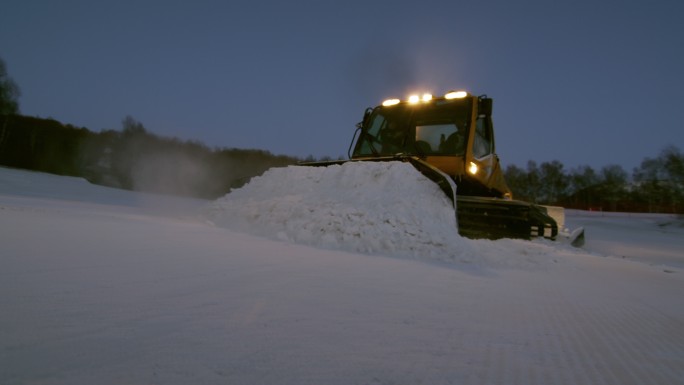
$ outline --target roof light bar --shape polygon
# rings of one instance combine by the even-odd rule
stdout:
[[[405,101],[411,104],[417,104],[421,102],[425,103],[429,102],[433,100],[433,95],[429,93],[423,93],[422,96],[416,94],[412,95]],[[446,100],[466,98],[469,94],[465,91],[450,91],[443,96]],[[382,102],[382,106],[392,106],[401,103],[401,99],[388,99]]]
[[[383,101],[382,105],[385,106],[392,106],[400,103],[400,100],[398,99],[390,99]]]
[[[457,99],[464,98],[469,94],[465,91],[451,91],[444,95],[445,100],[446,99]]]

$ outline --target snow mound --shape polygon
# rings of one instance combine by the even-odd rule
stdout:
[[[246,185],[213,202],[206,211],[207,218],[218,226],[290,242],[361,253],[451,260],[471,255],[471,243],[457,234],[455,212],[450,201],[436,185],[408,164],[398,162],[352,162],[324,167],[309,167],[295,166],[271,169],[261,176],[254,178]]]

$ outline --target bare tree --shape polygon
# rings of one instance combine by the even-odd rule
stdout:
[[[8,76],[5,61],[0,57],[0,115],[10,115],[19,113],[19,108],[18,99],[20,95],[20,90],[14,80]]]
[[[565,173],[563,164],[557,160],[549,162],[543,162],[540,166],[539,172],[542,183],[540,185],[540,190],[542,201],[549,204],[556,203],[567,195],[568,181]]]
[[[589,208],[600,202],[600,197],[596,193],[596,187],[599,183],[599,177],[592,167],[587,165],[583,165],[576,168],[571,171],[569,177],[571,201],[574,207]]]
[[[526,195],[534,204],[539,202],[541,186],[542,183],[539,169],[536,162],[530,159],[527,164],[527,188]]]
[[[625,198],[627,191],[627,186],[629,177],[626,171],[619,165],[614,164],[605,166],[601,169],[600,174],[601,185],[600,192],[602,200],[606,201],[609,206],[609,210],[613,211],[617,211],[617,203],[621,200]]]

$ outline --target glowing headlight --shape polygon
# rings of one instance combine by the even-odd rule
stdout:
[[[466,91],[453,91],[444,95],[445,99],[455,99],[464,98],[468,95]]]
[[[472,174],[476,174],[478,171],[478,166],[474,162],[470,162],[469,164],[468,171]]]
[[[407,102],[410,104],[417,104],[421,102],[425,103],[429,102],[433,100],[433,95],[429,93],[423,93],[422,95],[416,94],[408,96]],[[464,98],[469,94],[464,91],[452,91],[443,96],[446,99],[451,99]],[[382,106],[392,106],[400,103],[401,101],[398,99],[388,99],[382,102]]]

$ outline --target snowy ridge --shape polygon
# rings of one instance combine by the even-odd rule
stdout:
[[[412,257],[429,257],[443,259],[455,259],[472,253],[470,242],[457,234],[454,209],[449,201],[435,184],[422,175],[409,164],[398,162],[353,162],[325,167],[305,167],[295,166],[271,169],[262,176],[255,178],[244,187],[231,192],[211,205],[206,212],[211,221],[219,226],[286,241],[354,252]]]

